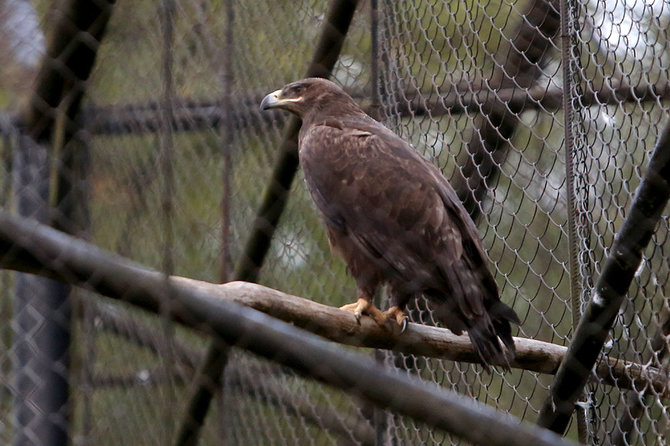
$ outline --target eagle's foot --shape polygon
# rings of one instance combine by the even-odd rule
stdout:
[[[401,328],[400,334],[404,333],[407,327],[408,321],[408,317],[404,311],[399,307],[394,305],[387,310],[383,313],[387,320],[394,320]]]
[[[387,318],[377,307],[368,300],[364,298],[359,298],[356,302],[342,306],[340,309],[353,312],[356,319],[359,324],[362,315],[366,315],[374,319],[377,324],[381,326],[385,325]]]

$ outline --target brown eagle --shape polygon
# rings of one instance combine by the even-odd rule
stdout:
[[[500,301],[498,288],[487,266],[476,227],[448,182],[436,167],[424,159],[407,143],[386,127],[363,112],[353,99],[335,84],[325,79],[309,78],[289,84],[266,96],[261,103],[261,109],[282,108],[299,116],[303,120],[299,136],[299,157],[310,192],[324,218],[331,247],[342,255],[357,283],[358,301],[341,308],[353,312],[359,322],[361,315],[368,315],[381,325],[392,319],[405,330],[407,319],[404,309],[410,299],[422,294],[426,296],[437,319],[457,335],[466,330],[485,367],[492,363],[506,365],[515,352],[509,322],[519,324],[519,318],[512,309]],[[372,304],[375,290],[384,283],[388,284],[390,308],[383,313]]]

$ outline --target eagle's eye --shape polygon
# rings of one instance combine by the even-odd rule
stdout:
[[[303,84],[295,84],[290,87],[290,92],[295,95],[297,95],[301,94],[304,89],[305,88]]]

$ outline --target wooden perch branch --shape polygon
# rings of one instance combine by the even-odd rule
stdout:
[[[363,318],[359,326],[351,313],[310,300],[252,283],[242,282],[231,282],[224,284],[214,284],[181,277],[173,277],[175,281],[189,287],[196,287],[211,296],[232,301],[252,308],[334,341],[353,346],[392,350],[408,354],[426,356],[462,362],[479,363],[479,359],[467,335],[457,336],[447,329],[410,323],[405,333],[392,332],[379,326],[368,318]],[[596,375],[606,383],[622,388],[652,392],[664,398],[670,398],[667,373],[656,368],[614,358],[605,358],[595,367]],[[517,353],[511,367],[542,373],[555,374],[567,351],[567,347],[531,339],[514,337]]]
[[[196,291],[216,301],[231,302],[249,307],[336,342],[358,347],[389,349],[407,354],[420,355],[463,362],[480,363],[467,335],[456,336],[447,329],[410,323],[405,333],[392,332],[363,317],[359,326],[351,313],[310,300],[256,284],[244,282],[231,282],[224,284],[216,284],[183,277],[172,276],[168,283],[185,290]],[[86,273],[75,267],[62,273],[57,273],[57,265],[49,265],[47,261],[42,262],[21,250],[22,255],[16,256],[16,245],[12,246],[12,237],[18,233],[7,229],[3,222],[19,220],[0,211],[0,251],[9,253],[0,258],[0,267],[33,273],[90,288],[102,294],[128,301],[154,312],[158,310],[157,301],[150,304],[140,297],[138,302],[135,298],[113,291],[120,287],[131,294],[135,292],[133,284],[124,282],[123,277],[116,278],[121,284],[110,285],[104,281],[80,279]],[[667,373],[657,368],[617,359],[604,357],[595,367],[596,375],[605,382],[624,389],[632,389],[642,392],[652,392],[662,398],[670,398]],[[555,374],[567,351],[566,347],[542,341],[515,337],[517,356],[511,367],[542,373]],[[76,260],[70,258],[78,254],[84,256],[82,267],[86,267],[91,278],[95,279],[99,272],[86,265],[88,257],[95,259],[98,254],[91,246],[78,241],[87,248],[81,253],[73,253],[66,242],[61,242],[62,252],[54,252],[59,263],[67,259],[66,265],[77,265]],[[139,274],[151,276],[153,280],[163,277],[160,273],[143,269],[128,262],[128,267]],[[56,239],[67,237],[55,231]],[[199,321],[185,321],[187,325],[195,324]],[[37,222],[23,224],[35,226]],[[31,229],[23,230],[29,234]]]
[[[456,361],[478,363],[478,358],[466,334],[457,336],[445,329],[411,323],[406,332],[401,335],[382,329],[369,320],[363,319],[358,327],[350,313],[303,298],[259,285],[245,282],[231,282],[224,284],[215,284],[182,277],[171,278],[186,287],[196,288],[215,298],[229,300],[250,307],[339,343],[360,347],[389,349],[407,354],[420,355]],[[595,375],[605,383],[622,388],[655,395],[662,398],[670,399],[669,377],[666,372],[655,367],[612,358],[604,357],[595,367]],[[511,367],[554,375],[567,351],[567,347],[531,339],[515,337],[517,356]],[[116,317],[111,313],[95,308],[95,318],[100,318],[103,327],[159,354],[160,348],[152,344],[157,340],[151,329]],[[176,350],[180,363],[194,370],[200,356],[177,343]]]
[[[148,270],[120,257],[105,253],[92,245],[35,222],[0,210],[0,266],[24,272],[31,272],[91,289],[158,314],[167,311],[174,320],[192,328],[215,336],[219,341],[245,349],[260,356],[292,368],[297,372],[358,396],[369,402],[450,433],[473,443],[492,445],[551,445],[568,444],[561,437],[540,428],[505,415],[488,406],[407,375],[400,375],[383,367],[372,359],[326,342],[309,332],[292,326],[253,309],[239,305],[231,298],[213,297],[206,293],[205,284],[181,279],[171,279],[158,272]],[[211,285],[229,294],[231,287]],[[289,305],[304,301],[289,299]],[[331,309],[343,316],[341,310]],[[286,298],[282,292],[277,297]]]

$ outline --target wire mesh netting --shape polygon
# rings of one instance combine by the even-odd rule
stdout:
[[[568,346],[640,183],[668,116],[670,3],[663,0],[630,0],[408,1],[359,1],[331,77],[372,115],[409,142],[448,177],[478,227],[503,301],[512,306],[522,320],[516,336]],[[2,178],[1,206],[91,241],[95,245],[162,272],[216,283],[234,279],[275,164],[289,118],[285,113],[261,113],[259,103],[267,93],[304,76],[326,21],[329,1],[69,1],[6,0],[0,3]],[[102,297],[85,287],[69,290],[48,280],[0,271],[0,442],[43,445],[60,435],[74,444],[173,444],[211,339],[169,320]],[[200,437],[200,444],[461,444],[461,439],[308,378],[287,367],[232,346]],[[356,287],[341,258],[332,256],[322,223],[299,172],[257,279],[263,285],[336,307],[355,300]],[[619,375],[612,363],[610,374],[593,374],[577,406],[568,436],[588,444],[664,444],[668,427],[667,390],[652,386],[647,375]],[[384,350],[362,350],[399,374],[414,375],[534,424],[549,393],[553,375],[516,368],[485,372],[481,365]],[[604,348],[604,355],[664,373],[670,310],[666,297],[668,218],[661,218]],[[50,59],[49,45],[65,29],[81,26],[67,8],[90,3],[105,11],[86,32],[61,45],[63,59]],[[55,66],[66,79],[57,87],[69,93],[55,107],[35,90]],[[65,60],[75,54],[75,39],[95,55],[91,73],[80,82]],[[409,311],[412,321],[436,325],[421,299]],[[34,402],[42,391],[56,407],[51,414]],[[61,380],[61,396],[52,388]]]

